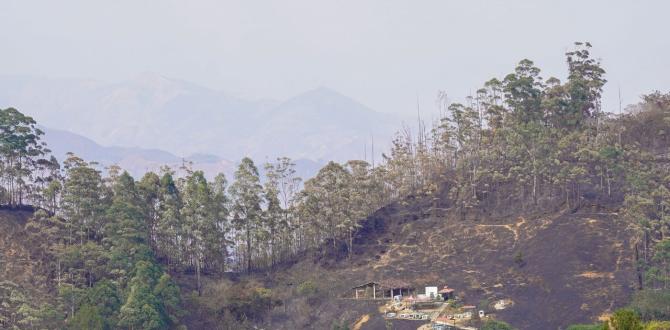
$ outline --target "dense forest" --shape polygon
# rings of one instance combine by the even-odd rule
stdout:
[[[502,193],[509,195],[519,209],[532,210],[559,202],[565,209],[576,209],[592,201],[622,205],[623,218],[638,234],[630,248],[635,257],[639,291],[630,310],[619,311],[612,320],[615,329],[642,329],[641,321],[670,320],[670,311],[658,307],[670,301],[670,153],[670,94],[656,92],[643,96],[641,102],[624,109],[602,109],[600,101],[606,72],[592,55],[590,43],[576,43],[574,49],[566,53],[567,76],[563,81],[553,77],[545,78],[531,60],[523,59],[509,75],[491,79],[462,103],[452,102],[445,91],[438,94],[439,121],[427,124],[419,119],[417,132],[407,127],[400,130],[380,165],[356,159],[342,164],[330,162],[311,179],[297,178],[294,163],[286,157],[257,166],[251,158],[243,158],[231,179],[220,173],[211,180],[185,162],[177,175],[176,169],[165,167],[158,173],[149,172],[137,180],[117,166],[104,169],[71,153],[61,164],[51,155],[35,120],[12,108],[0,110],[0,166],[2,206],[13,209],[35,209],[34,215],[24,228],[40,251],[35,257],[48,275],[54,299],[36,302],[10,281],[0,281],[0,326],[4,328],[34,329],[53,328],[92,329],[157,329],[182,327],[182,302],[202,295],[203,277],[272,272],[310,253],[346,259],[352,255],[353,239],[363,220],[384,205],[416,195],[430,196],[446,186],[458,214],[473,208],[498,206]],[[231,322],[242,322],[282,304],[269,288],[259,287],[245,291],[226,308]],[[186,274],[193,292],[182,289],[174,278]],[[629,328],[615,325],[625,319],[640,323]]]

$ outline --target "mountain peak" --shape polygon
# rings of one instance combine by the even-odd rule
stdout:
[[[131,81],[131,83],[141,86],[146,88],[157,89],[163,88],[169,86],[173,86],[177,84],[175,81],[155,72],[143,72],[134,77]]]
[[[351,100],[351,98],[331,88],[323,86],[319,86],[319,87],[306,91],[298,95],[297,97],[301,97],[308,96],[319,98],[338,98],[347,99]]]
[[[146,71],[138,74],[132,79],[135,81],[157,81],[162,80],[166,81],[170,79],[163,75],[156,72],[150,71]]]
[[[337,91],[327,87],[321,86],[314,89],[306,91],[291,98],[282,104],[282,107],[307,107],[317,109],[323,111],[328,109],[333,110],[353,110],[374,111],[356,100]]]

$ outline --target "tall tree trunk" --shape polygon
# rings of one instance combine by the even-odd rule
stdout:
[[[649,237],[648,232],[645,228],[644,233],[643,239],[644,243],[644,248],[643,252],[645,264],[648,262],[648,247]]]
[[[608,197],[611,197],[611,179],[609,174],[609,170],[608,169],[607,176],[607,183]]]
[[[60,258],[58,258],[57,263],[57,285],[59,289],[61,286],[61,262]]]
[[[251,240],[251,230],[249,220],[247,219],[246,237],[247,253],[247,273],[250,274],[252,265],[251,262],[252,253]]]
[[[638,245],[636,242],[634,245],[635,254],[634,255],[635,259],[636,269],[638,284],[638,290],[642,290],[643,288],[643,284],[642,271],[639,260],[639,250]]]
[[[353,247],[353,234],[352,236],[353,229],[350,228],[349,231],[349,248],[348,259],[351,260]]]
[[[197,286],[198,296],[201,296],[202,294],[201,279],[201,268],[200,257],[198,252],[196,252],[196,268]]]
[[[276,261],[275,262],[276,256],[276,247],[275,238],[276,234],[274,228],[270,233],[270,239],[271,259],[271,269],[274,269]]]

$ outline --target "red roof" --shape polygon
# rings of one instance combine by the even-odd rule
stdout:
[[[439,317],[434,321],[440,323],[448,324],[452,321],[448,318],[443,316],[441,317]]]
[[[437,292],[441,294],[444,293],[450,293],[454,292],[454,289],[448,288],[446,285],[444,288]]]

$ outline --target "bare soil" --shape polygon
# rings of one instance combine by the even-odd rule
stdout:
[[[364,282],[389,278],[400,279],[413,284],[421,292],[424,286],[450,286],[469,304],[478,305],[484,300],[490,302],[490,310],[496,318],[506,321],[520,329],[564,329],[570,324],[595,322],[598,317],[626,304],[635,285],[635,273],[629,239],[632,235],[618,218],[616,202],[601,206],[597,203],[570,209],[557,206],[545,211],[526,211],[509,204],[506,211],[483,213],[481,209],[470,212],[464,216],[459,212],[450,211],[446,198],[439,207],[448,211],[439,215],[427,198],[417,198],[403,203],[395,203],[381,209],[365,221],[355,238],[354,257],[350,260],[343,257],[332,259],[324,258],[321,254],[306,258],[272,278],[276,286],[289,281],[315,280],[326,287],[328,297],[351,297],[350,288]],[[326,326],[333,320],[347,318],[352,325],[370,310],[356,313],[358,301],[345,300],[337,307],[331,303],[324,303],[333,309],[321,314],[322,318],[306,327]],[[373,313],[360,329],[385,329],[385,323],[379,313]],[[512,299],[514,305],[502,311],[495,311],[491,305],[499,299]],[[423,323],[414,321],[394,322],[394,328],[417,328]]]

